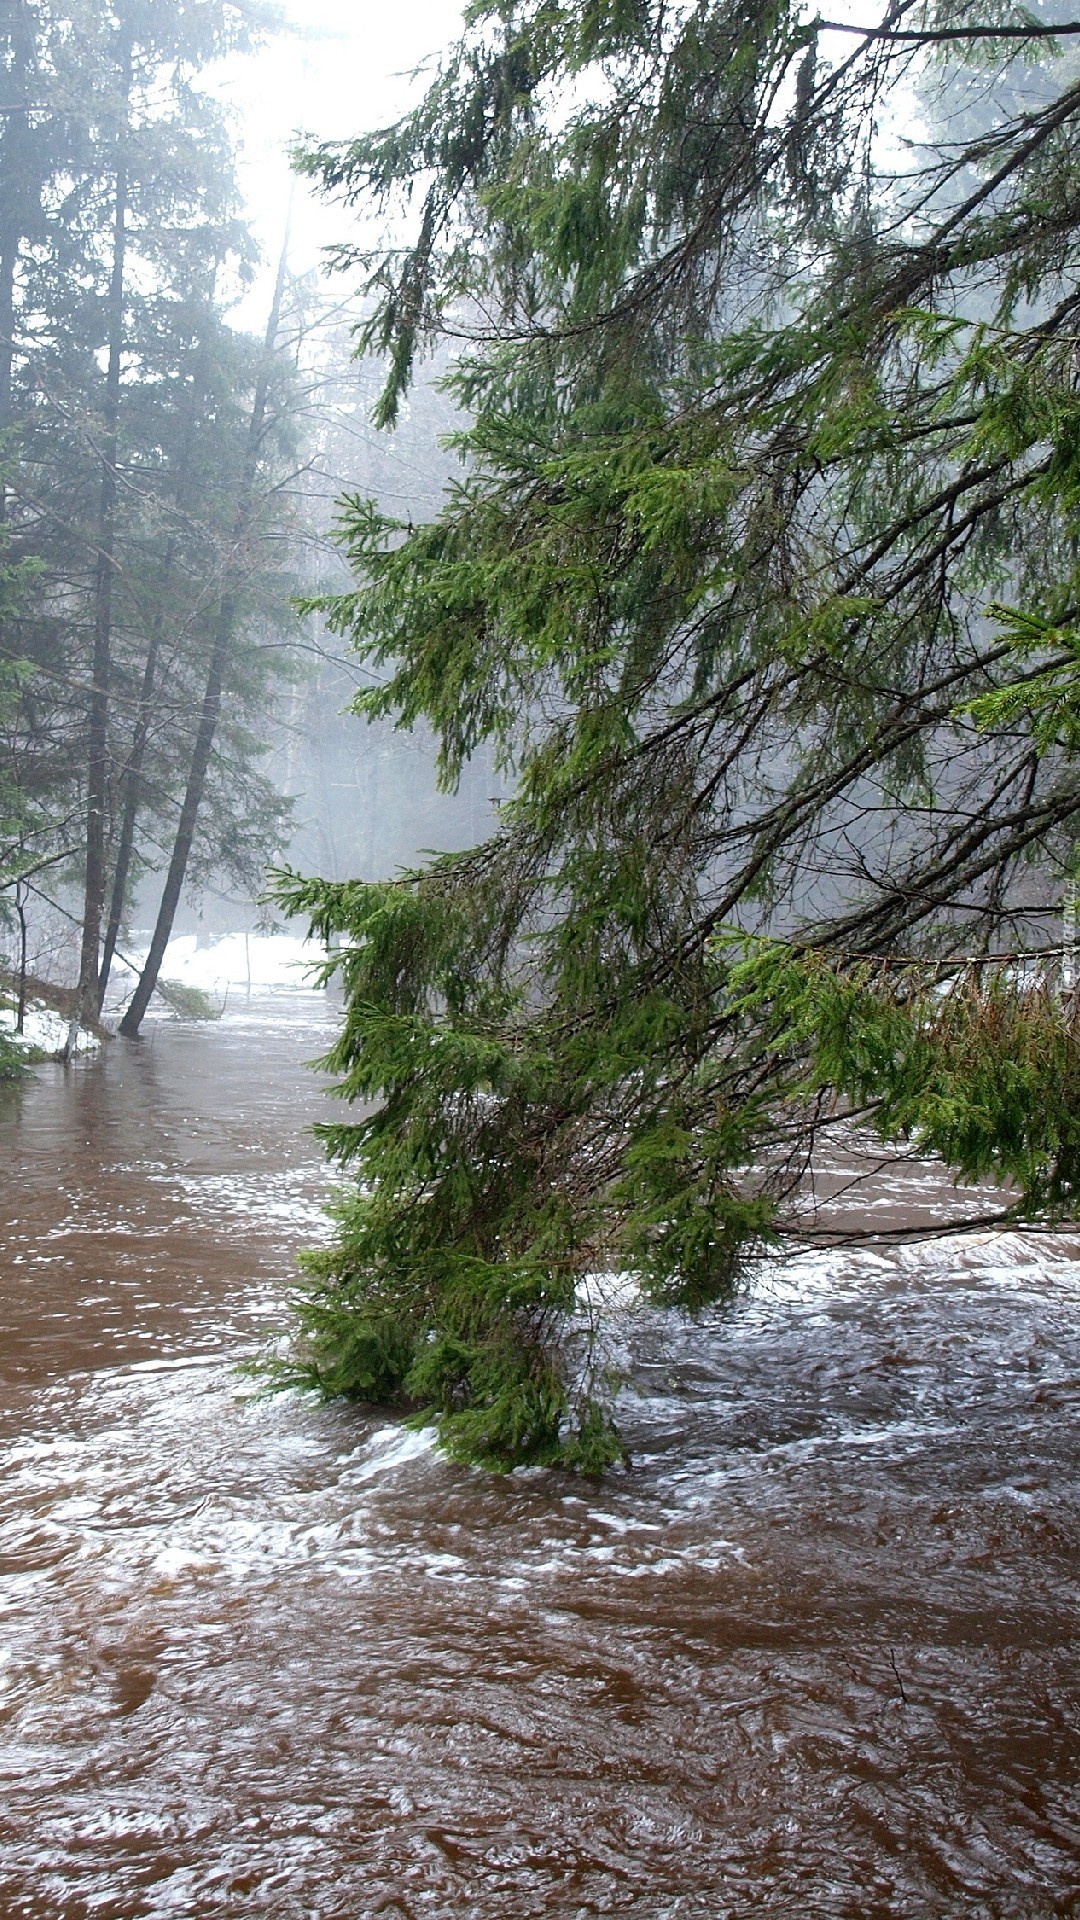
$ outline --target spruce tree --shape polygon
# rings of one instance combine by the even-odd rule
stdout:
[[[1052,946],[1080,810],[1077,767],[1019,700],[992,732],[974,703],[1015,682],[1015,619],[1065,632],[1077,606],[1080,97],[1073,56],[1080,20],[1058,24],[996,0],[901,0],[874,26],[830,25],[789,4],[533,4],[473,7],[463,41],[406,121],[303,162],[332,195],[413,221],[413,243],[376,257],[339,250],[374,300],[364,342],[388,359],[379,419],[391,423],[423,351],[444,334],[462,342],[449,390],[471,418],[457,440],[465,468],[438,515],[420,526],[349,498],[342,531],[356,586],[321,607],[380,677],[359,711],[435,728],[447,785],[486,741],[517,781],[487,842],[379,886],[283,878],[279,897],[331,941],[348,1011],[329,1063],[352,1110],[324,1132],[332,1158],[356,1177],[301,1303],[295,1376],[330,1391],[417,1408],[457,1456],[499,1468],[530,1460],[598,1468],[620,1451],[595,1295],[603,1274],[632,1273],[645,1300],[690,1311],[727,1299],[754,1250],[811,1234],[802,1185],[815,1146],[855,1115],[889,1135],[915,1130],[967,1176],[1012,1182],[995,1218],[1068,1212],[1079,1129],[1073,1026],[1054,991],[1026,997],[987,956]],[[934,124],[933,87],[976,69],[990,106],[980,129]],[[1051,1054],[1055,1101],[1037,1114],[1030,1093]]]
[[[199,80],[209,60],[247,42],[263,16],[261,7],[130,0],[116,9],[51,4],[12,8],[0,27],[10,92],[26,100],[26,113],[0,118],[0,307],[11,305],[6,358],[0,354],[0,413],[7,419],[4,512],[13,560],[32,562],[37,583],[0,633],[0,656],[19,674],[20,700],[8,741],[40,803],[47,793],[58,828],[49,851],[68,856],[49,873],[66,911],[76,885],[81,896],[80,1019],[92,1022],[102,1002],[129,904],[148,869],[168,863],[198,730],[220,597],[235,576],[236,495],[242,486],[251,395],[262,364],[261,347],[227,325],[227,308],[254,268],[255,249],[242,219],[228,118]],[[284,811],[260,770],[260,723],[274,692],[269,662],[288,663],[280,645],[260,663],[246,633],[227,676],[225,721],[192,836],[190,875],[242,873],[245,893],[257,890],[259,861],[280,841]],[[265,544],[244,561],[243,613],[282,629],[292,624],[276,541],[288,516],[282,502],[264,515]],[[290,437],[274,421],[270,436],[276,456]]]

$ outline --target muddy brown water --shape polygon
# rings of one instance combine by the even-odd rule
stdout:
[[[618,1331],[635,1374],[623,1417],[635,1465],[599,1485],[532,1471],[497,1479],[447,1465],[420,1436],[362,1412],[288,1397],[246,1402],[234,1366],[278,1320],[296,1249],[319,1232],[324,1175],[307,1131],[322,1098],[303,1062],[327,1043],[333,1012],[317,995],[257,999],[210,1028],[159,1022],[142,1042],[1,1096],[0,1911],[2,1918],[257,1915],[282,1920],[613,1915],[655,1920],[724,1920],[728,1916],[1037,1916],[1080,1914],[1078,1671],[1080,1272],[1074,1246],[1013,1236],[810,1259],[762,1276],[731,1312],[688,1325],[625,1314]]]

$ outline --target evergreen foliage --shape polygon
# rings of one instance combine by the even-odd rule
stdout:
[[[845,962],[766,940],[751,943],[752,952],[733,972],[731,987],[740,1014],[767,1022],[771,1047],[801,1066],[803,1098],[840,1097],[872,1124],[882,1141],[913,1140],[925,1152],[939,1156],[967,1184],[993,1182],[1009,1189],[1008,1219],[1054,1223],[1075,1218],[1080,1200],[1080,1043],[1074,1006],[1033,960],[975,961],[958,967],[862,960]]]
[[[965,956],[1050,945],[1080,813],[1080,786],[1059,698],[1077,604],[1080,94],[1070,36],[1053,42],[1049,17],[985,0],[900,1],[873,30],[830,29],[792,5],[533,2],[471,8],[463,42],[408,120],[302,163],[345,200],[414,213],[414,244],[374,258],[339,250],[374,296],[365,342],[388,356],[380,419],[392,421],[423,349],[443,332],[465,341],[449,389],[471,418],[457,439],[464,470],[437,517],[419,527],[349,498],[341,532],[357,585],[322,608],[380,677],[358,710],[436,729],[445,783],[487,742],[518,782],[487,843],[379,887],[282,879],[279,898],[333,941],[348,1014],[329,1063],[353,1111],[325,1139],[355,1181],[300,1307],[299,1374],[326,1390],[415,1406],[457,1456],[501,1467],[528,1460],[598,1467],[618,1454],[594,1276],[630,1271],[650,1300],[691,1310],[726,1299],[751,1251],[804,1228],[799,1191],[817,1140],[852,1114],[939,1151],[963,1177],[1008,1183],[1004,1216],[1062,1217],[1074,1203],[1076,1076],[1073,1017],[1046,984],[959,966]],[[1059,647],[1013,693],[1018,630]]]
[[[68,914],[82,893],[81,1017],[94,1021],[105,991],[115,950],[141,880],[168,863],[200,728],[223,602],[229,600],[231,641],[220,669],[220,721],[202,782],[185,875],[193,893],[212,875],[255,895],[268,855],[283,841],[288,810],[266,775],[267,712],[291,663],[293,579],[284,563],[291,509],[278,485],[296,460],[296,378],[284,355],[275,356],[256,467],[257,505],[237,538],[237,495],[252,491],[248,440],[253,394],[267,373],[265,347],[228,325],[227,310],[253,274],[256,250],[242,217],[229,118],[203,80],[208,64],[249,44],[272,20],[259,0],[129,0],[105,9],[86,0],[11,0],[0,21],[0,428],[2,553],[30,570],[18,606],[0,606],[0,669],[16,676],[20,697],[0,733],[0,784],[23,796],[17,860],[31,907]]]
[[[6,1031],[0,1031],[0,1083],[19,1080],[26,1073],[26,1050],[10,1038]]]

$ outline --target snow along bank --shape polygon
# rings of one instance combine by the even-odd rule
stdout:
[[[50,1056],[56,1056],[66,1048],[69,1026],[68,1018],[58,1012],[41,1006],[28,1004],[25,1012],[24,1031],[21,1036],[15,1032],[16,1014],[14,1007],[0,1006],[0,1029],[5,1037],[23,1045],[28,1049],[37,1049]],[[76,1043],[76,1052],[94,1051],[101,1043],[93,1033],[80,1029]]]
[[[284,933],[244,933],[229,933],[201,947],[195,934],[177,936],[168,944],[159,975],[166,987],[170,982],[221,997],[236,991],[315,991],[312,971],[326,956],[321,944]],[[141,964],[146,950],[136,945],[129,957]],[[127,970],[119,967],[116,980],[127,986]]]

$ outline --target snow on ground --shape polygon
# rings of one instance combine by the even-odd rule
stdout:
[[[169,943],[160,971],[160,979],[221,996],[231,989],[284,990],[295,991],[314,988],[311,970],[326,956],[320,944],[283,933],[263,934],[240,932],[228,934],[200,947],[196,934],[177,936]],[[141,962],[145,953],[137,948],[130,957]]]
[[[22,1039],[24,1044],[50,1054],[59,1053],[67,1043],[68,1023],[65,1017],[54,1011],[38,1006],[27,1006]],[[8,1037],[17,1038],[15,1032],[16,1014],[13,1008],[0,1007],[0,1028]],[[90,1051],[100,1044],[94,1035],[80,1031],[76,1045],[77,1051]]]
[[[231,994],[279,990],[291,992],[314,990],[312,969],[326,956],[321,945],[286,934],[249,934],[231,933],[201,946],[196,934],[175,937],[167,949],[159,977],[166,987],[171,983],[202,990],[222,1006]],[[38,1005],[26,1007],[23,1043],[53,1056],[67,1044],[68,1022],[63,1015]],[[130,995],[134,974],[128,966],[117,965],[106,1019],[111,1024]],[[15,1009],[0,1005],[0,1031],[15,1038]],[[77,1051],[90,1052],[101,1044],[93,1034],[79,1032]],[[142,964],[146,949],[135,943],[126,955],[128,962]],[[155,1003],[160,1010],[165,1003],[159,999]]]

